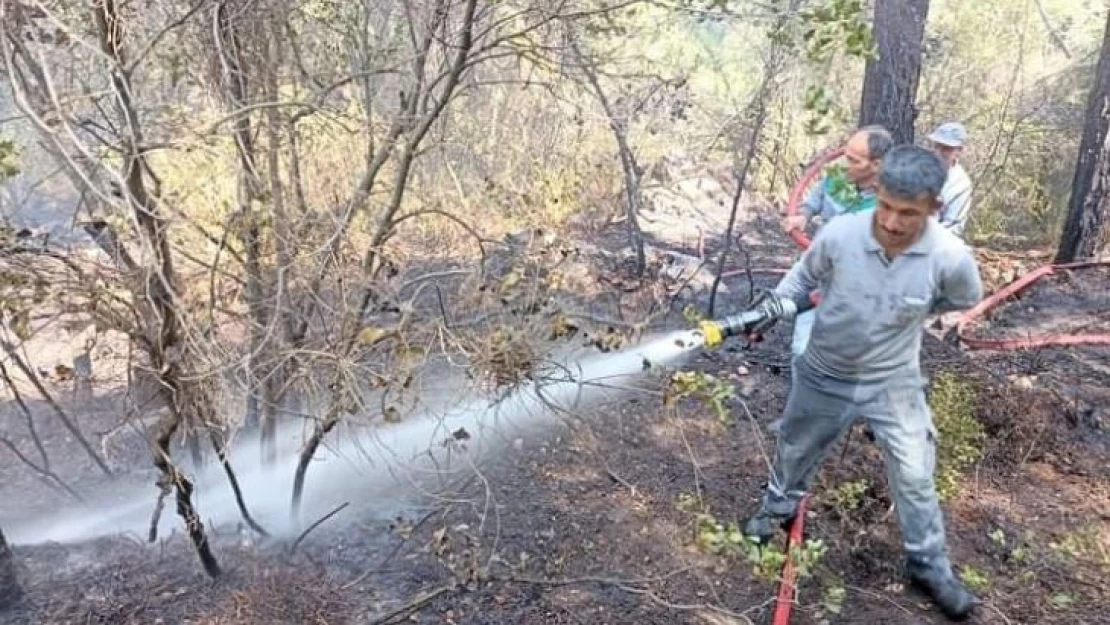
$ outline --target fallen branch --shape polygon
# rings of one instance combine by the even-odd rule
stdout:
[[[707,603],[687,604],[680,604],[671,602],[661,597],[650,590],[639,589],[624,585],[617,585],[614,587],[629,593],[645,596],[653,602],[665,608],[677,611],[710,611],[737,619],[741,619],[750,625],[755,624],[746,614],[733,611],[714,604]],[[748,609],[744,612],[751,612],[761,608],[774,601],[769,600]]]
[[[429,592],[390,612],[371,621],[368,625],[384,625],[394,622],[400,617],[406,617],[418,610],[424,607],[436,599],[442,596],[459,591],[460,586],[456,584],[451,584]]]
[[[610,586],[629,593],[647,597],[658,605],[677,611],[710,611],[738,619],[754,625],[750,618],[746,615],[771,603],[773,599],[749,608],[743,612],[736,612],[714,604],[704,603],[690,604],[674,603],[665,599],[649,589],[634,586],[665,581],[690,570],[694,567],[685,567],[659,577],[621,580],[623,579],[590,576],[557,580],[553,579],[522,578],[516,577],[498,578],[490,581],[499,581],[503,583],[520,583],[555,587],[560,586],[595,583]]]
[[[271,535],[252,518],[246,506],[239,483],[230,463],[227,453],[227,444],[216,431],[210,429],[210,440],[226,473],[234,494],[237,505],[244,520],[250,528],[260,535],[267,538]]]
[[[80,503],[85,503],[85,500],[74,490],[70,487],[58,476],[46,466],[41,467],[28,458],[22,453],[12,441],[4,437],[0,437],[0,443],[6,447],[25,465],[38,475],[47,485],[56,487],[62,490],[67,494]]]
[[[87,440],[76,424],[55,400],[42,383],[39,377],[16,351],[14,346],[6,340],[0,340],[0,345],[6,354],[34,386],[42,398],[49,406],[85,452],[105,475],[112,476],[112,471]]]
[[[427,513],[412,526],[407,537],[403,537],[400,543],[373,568],[368,570],[361,574],[353,580],[342,586],[339,590],[346,590],[356,585],[364,580],[371,575],[383,569],[388,562],[407,544],[411,536],[417,532],[421,526],[433,516],[440,509],[436,508]]]
[[[914,614],[910,610],[891,598],[883,594],[860,587],[849,585],[845,585],[845,588],[854,592],[886,602],[907,614]]]
[[[337,514],[348,506],[350,502],[345,502],[313,523],[300,534],[291,546],[290,551],[291,554],[295,552],[300,543],[316,528]]]
[[[665,581],[692,570],[694,566],[687,566],[657,577],[623,579],[619,578],[595,576],[586,576],[573,578],[555,579],[534,578],[513,576],[494,578],[490,580],[505,583],[517,583],[558,587],[563,586],[593,583],[607,585],[640,585]]]

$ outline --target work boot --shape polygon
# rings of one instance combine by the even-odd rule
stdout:
[[[746,521],[744,534],[749,537],[756,539],[760,545],[764,545],[770,542],[775,535],[776,531],[776,525],[789,534],[790,528],[794,520],[794,515],[785,518],[779,515],[770,514],[762,509]]]
[[[912,583],[931,597],[934,602],[946,616],[955,621],[963,621],[969,616],[978,602],[977,598],[965,588],[952,572],[951,567],[947,565],[942,566],[929,564],[918,560],[910,559],[907,563],[907,575]]]

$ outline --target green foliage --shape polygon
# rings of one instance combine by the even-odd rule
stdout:
[[[719,521],[712,515],[706,512],[698,514],[695,521],[696,543],[699,549],[714,555],[734,556],[743,552],[748,540],[735,522],[726,524]]]
[[[743,557],[752,567],[752,575],[758,579],[773,581],[778,580],[788,555],[775,543],[760,545],[757,539],[744,535],[736,522],[723,523],[707,512],[697,514],[695,524],[696,542],[699,549],[710,554],[726,557]],[[811,539],[790,550],[790,557],[798,579],[812,576],[828,549],[823,541]]]
[[[830,92],[823,85],[810,85],[805,91],[803,108],[808,112],[805,121],[805,132],[816,135],[826,134],[832,130],[832,114],[837,111],[837,106]]]
[[[974,592],[981,593],[987,590],[990,585],[990,579],[988,574],[970,565],[965,565],[960,568],[960,579]]]
[[[1053,607],[1059,610],[1064,610],[1072,606],[1078,598],[1074,592],[1060,592],[1053,595],[1051,599],[1051,603]]]
[[[822,595],[822,609],[831,614],[836,615],[842,611],[847,594],[846,588],[841,584],[837,583],[826,586]]]
[[[15,159],[18,157],[18,150],[14,142],[8,139],[2,139],[0,142],[0,182],[17,175],[21,173]]]
[[[846,482],[830,492],[831,505],[844,517],[848,512],[856,510],[862,505],[864,493],[870,488],[871,484],[869,480],[865,479],[861,479]]]
[[[778,545],[771,543],[762,546],[753,538],[748,538],[747,560],[753,567],[753,574],[756,578],[771,581],[778,580],[787,558],[786,554]],[[806,539],[802,545],[796,546],[790,550],[789,555],[796,574],[796,579],[800,580],[811,576],[827,552],[827,548],[823,541],[816,539]]]
[[[1049,542],[1049,546],[1059,557],[1085,559],[1110,568],[1110,548],[1100,540],[1098,529],[1095,525],[1088,525],[1066,534],[1058,540]]]
[[[684,371],[678,371],[673,374],[669,385],[664,396],[664,405],[671,406],[680,399],[690,398],[707,403],[721,423],[726,425],[731,422],[731,412],[728,408],[727,402],[735,397],[735,389],[731,383],[704,372]]]
[[[813,70],[815,82],[807,85],[802,105],[805,112],[804,129],[810,135],[824,135],[831,131],[836,123],[845,117],[842,107],[838,105],[832,90],[828,88],[829,69],[840,53],[851,59],[869,59],[876,55],[872,31],[867,19],[867,12],[860,0],[827,0],[799,11],[796,23],[774,31],[769,36],[776,44],[799,49]]]
[[[938,495],[943,501],[957,491],[960,477],[965,469],[980,459],[986,436],[982,425],[975,416],[977,394],[974,385],[951,372],[944,372],[937,376],[930,398],[930,403],[935,425],[938,432],[937,467],[936,486]]]
[[[829,193],[832,197],[851,212],[855,212],[864,208],[864,197],[858,186],[847,177],[847,171],[845,166],[840,162],[831,164],[825,171],[825,176],[827,180]]]
[[[865,9],[861,0],[829,0],[823,3],[803,9],[800,15],[805,24],[803,33],[804,49],[808,59],[814,62],[826,62],[840,49],[850,56],[862,58],[872,58],[877,56],[875,45],[870,26],[867,21]]]
[[[696,305],[691,303],[686,305],[683,309],[682,314],[685,321],[693,328],[699,327],[700,323],[709,318],[699,311]]]
[[[679,511],[686,513],[704,513],[708,512],[708,507],[700,495],[687,492],[683,492],[677,497],[676,506]]]

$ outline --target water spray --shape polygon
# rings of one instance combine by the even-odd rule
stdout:
[[[430,371],[431,386],[420,392],[423,409],[404,416],[399,424],[352,425],[317,451],[309,474],[302,509],[304,522],[349,500],[354,505],[343,514],[352,518],[360,506],[368,514],[393,514],[407,508],[402,491],[419,491],[418,482],[473,470],[485,455],[502,449],[528,431],[554,424],[553,413],[575,414],[606,396],[640,390],[630,383],[652,368],[678,366],[700,349],[716,347],[729,337],[756,338],[779,319],[792,317],[799,306],[765,290],[746,311],[719,319],[702,321],[697,327],[659,334],[625,349],[609,353],[571,353],[555,359],[552,374],[522,385],[495,402],[479,397],[456,396],[448,377]],[[126,487],[111,500],[105,497],[92,509],[58,511],[46,517],[10,523],[13,542],[24,544],[48,542],[76,542],[119,533],[147,533],[153,497],[148,483]],[[233,461],[249,509],[267,530],[279,535],[297,531],[299,523],[288,518],[293,470],[302,445],[297,431],[279,435],[276,463],[271,468]],[[240,513],[220,466],[195,467],[196,503],[204,520],[214,524],[237,524]],[[178,526],[177,517],[165,514],[159,524],[163,536]],[[241,445],[231,453],[238,460],[253,454],[253,447]]]

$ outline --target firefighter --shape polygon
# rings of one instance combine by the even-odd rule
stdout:
[[[804,351],[795,359],[791,391],[782,417],[775,425],[777,441],[772,470],[758,512],[747,521],[744,532],[762,542],[771,538],[778,528],[790,523],[825,453],[859,415],[866,419],[884,453],[888,484],[897,509],[909,579],[924,590],[951,619],[963,619],[971,613],[978,602],[953,573],[946,546],[944,523],[934,484],[936,432],[925,396],[925,382],[919,363],[925,317],[929,314],[970,308],[982,298],[982,285],[976,261],[967,245],[935,219],[949,167],[936,153],[923,147],[908,145],[892,148],[883,159],[876,190],[876,209],[838,217],[819,230],[811,246],[773,291],[773,296],[790,305],[767,306],[784,320],[809,307],[814,313],[812,334]],[[819,288],[823,296],[819,307],[808,304],[809,294]]]

